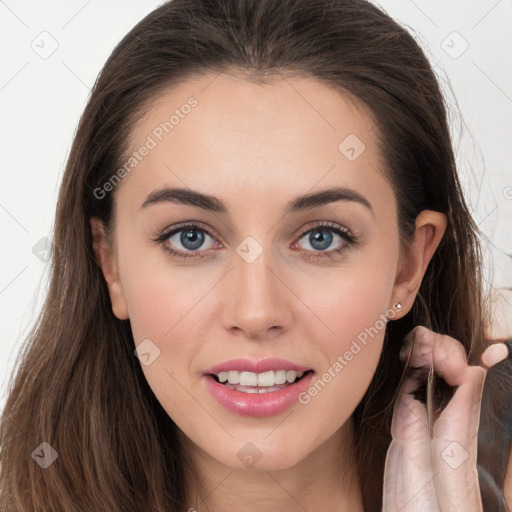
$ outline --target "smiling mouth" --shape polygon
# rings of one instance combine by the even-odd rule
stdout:
[[[257,374],[252,372],[241,372],[235,371],[221,372],[218,374],[209,374],[210,377],[218,383],[223,385],[231,389],[244,393],[256,393],[261,394],[274,392],[292,386],[308,375],[315,372],[312,369],[305,372],[297,372],[293,370],[280,370],[278,371],[270,371]]]

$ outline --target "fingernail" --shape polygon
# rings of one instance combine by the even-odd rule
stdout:
[[[488,347],[484,352],[481,357],[482,362],[489,368],[498,363],[502,361],[508,357],[508,351],[507,346],[503,343],[497,343]]]

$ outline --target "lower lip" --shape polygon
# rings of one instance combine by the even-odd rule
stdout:
[[[207,388],[216,400],[229,411],[240,415],[262,417],[276,415],[284,411],[291,406],[294,402],[298,401],[298,396],[309,387],[315,372],[311,372],[297,382],[277,391],[259,394],[260,393],[246,393],[229,388],[225,385],[218,383],[211,375],[205,375],[206,383]]]

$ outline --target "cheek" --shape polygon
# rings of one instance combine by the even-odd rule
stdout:
[[[366,387],[377,364],[381,353],[386,327],[386,314],[389,291],[383,288],[379,288],[371,279],[361,277],[361,279],[352,278],[350,282],[345,282],[341,288],[326,295],[311,298],[316,305],[315,313],[323,322],[324,326],[316,325],[326,335],[320,336],[318,329],[315,337],[311,331],[312,339],[316,339],[318,348],[325,356],[323,372],[328,371],[337,375],[344,375],[343,380],[348,387],[355,390],[362,386]],[[326,375],[325,380],[329,381],[337,379],[331,379]],[[340,384],[340,377],[336,380]]]
[[[172,263],[159,247],[147,246],[147,242],[135,239],[124,245],[132,249],[125,251],[120,260],[120,267],[122,283],[130,317],[131,326],[136,344],[146,338],[161,340],[172,336],[176,328],[189,321],[187,311],[193,310],[195,305],[204,293],[204,280],[200,274],[180,267]]]
[[[381,354],[386,328],[386,314],[392,302],[392,291],[395,275],[398,252],[394,245],[381,242],[378,247],[366,252],[350,267],[342,268],[322,287],[318,287],[319,280],[301,280],[302,296],[308,296],[308,303],[315,315],[321,322],[316,321],[316,334],[311,330],[308,334],[311,340],[316,340],[317,347],[323,354],[324,363],[314,387],[304,401],[317,401],[316,411],[329,411],[341,420],[346,419],[345,414],[350,415],[363,396],[372,379]],[[333,410],[332,403],[341,403],[343,407]]]
[[[195,359],[201,353],[203,341],[208,338],[208,329],[212,325],[206,325],[208,316],[211,311],[213,294],[209,294],[218,277],[207,270],[203,273],[183,270],[173,265],[162,255],[159,260],[153,260],[151,264],[140,265],[135,261],[125,260],[126,277],[123,282],[130,318],[130,324],[134,340],[137,346],[146,339],[150,339],[158,356],[149,366],[142,365],[142,369],[149,384],[160,401],[165,404],[168,412],[181,410],[188,396],[180,386],[189,381]]]
[[[173,419],[181,419],[180,415],[190,407],[190,396],[183,388],[184,383],[189,389],[190,369],[196,355],[200,350],[200,341],[202,337],[197,335],[198,315],[204,314],[199,303],[201,296],[205,294],[204,283],[195,287],[190,281],[190,277],[184,282],[183,274],[175,269],[171,272],[168,265],[167,269],[156,266],[138,266],[127,281],[128,285],[125,290],[130,317],[131,328],[136,346],[148,338],[154,345],[149,346],[159,355],[148,365],[141,364],[146,380],[159,401]]]
[[[320,338],[329,353],[341,349],[354,338],[364,339],[364,333],[370,330],[384,331],[385,325],[382,320],[393,301],[392,292],[395,275],[394,257],[387,251],[382,251],[382,257],[378,259],[373,257],[366,262],[363,256],[353,265],[341,268],[330,276],[311,278],[297,280],[300,284],[299,296],[307,297],[306,303],[311,310],[325,325],[325,329],[320,325],[325,336]]]
[[[340,283],[336,288],[311,296],[312,303],[316,304],[315,313],[325,325],[315,322],[317,327],[316,338],[316,347],[323,356],[323,363],[310,387],[299,400],[302,406],[314,415],[319,425],[323,425],[323,435],[328,436],[334,433],[338,427],[348,419],[362,399],[372,380],[380,358],[387,324],[385,315],[387,310],[390,289],[382,284],[382,274],[379,281],[372,272],[366,272],[359,275],[353,275]],[[326,336],[320,336],[318,332],[326,332]]]
[[[145,273],[138,271],[136,276],[130,280],[129,286],[125,288],[125,292],[133,335],[136,343],[145,338],[160,339],[171,329],[176,321],[183,299],[177,290],[173,293],[170,286],[165,286],[163,281],[150,273]]]

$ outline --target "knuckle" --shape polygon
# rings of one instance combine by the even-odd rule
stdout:
[[[433,332],[423,326],[417,326],[413,329],[414,337],[414,344],[418,346],[423,346],[428,343],[432,333]]]

